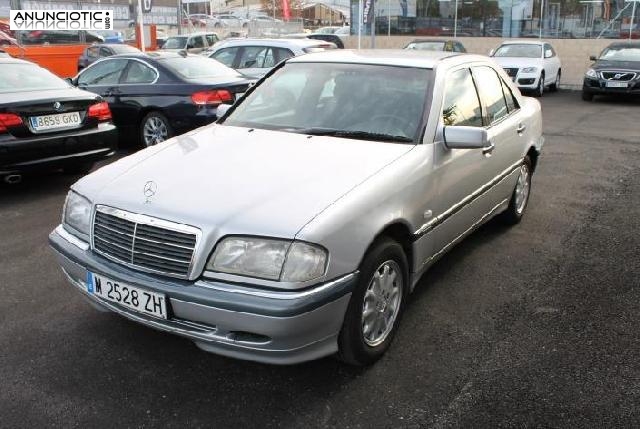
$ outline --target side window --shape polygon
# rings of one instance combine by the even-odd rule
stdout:
[[[465,53],[467,52],[463,45],[461,43],[457,42],[456,43],[457,52]]]
[[[212,46],[219,41],[218,37],[214,34],[208,34],[205,36],[209,46]]]
[[[189,46],[190,44],[192,48],[204,48],[204,42],[202,37],[200,36],[195,36],[197,37],[192,37],[189,42]]]
[[[276,52],[277,58],[277,62],[280,62],[288,58],[294,57],[294,53],[288,49],[284,48],[271,48]]]
[[[486,111],[487,124],[493,124],[509,114],[502,88],[502,84],[500,78],[494,70],[487,66],[473,67],[474,79],[478,87],[480,96]]]
[[[449,51],[454,51],[453,47],[453,43],[451,42],[446,42],[445,44],[444,51],[451,52]]]
[[[99,48],[97,47],[89,47],[91,48],[87,48],[87,57],[93,59],[94,59],[98,58],[99,54]]]
[[[470,126],[483,127],[482,113],[479,98],[469,69],[462,69],[454,72],[447,78],[443,108],[443,121],[445,126]]]
[[[103,47],[101,48],[100,49],[100,57],[108,57],[113,55],[113,52],[109,49]]]
[[[509,113],[510,113],[516,110],[520,107],[513,93],[506,83],[501,79],[503,91]]]
[[[242,69],[245,68],[264,68],[264,63],[270,49],[271,48],[259,46],[249,46],[244,48],[242,55],[240,59],[238,68]]]
[[[138,61],[130,60],[128,69],[125,77],[122,83],[134,84],[145,83],[149,83],[153,82],[156,78],[156,72],[152,69],[146,65]]]
[[[213,58],[220,62],[229,67],[233,67],[234,62],[238,49],[237,47],[234,48],[227,48],[219,50],[212,55],[212,59]]]
[[[106,59],[108,60],[103,60],[88,68],[78,76],[78,85],[110,85],[117,84],[123,71],[127,64],[127,60],[123,59]]]

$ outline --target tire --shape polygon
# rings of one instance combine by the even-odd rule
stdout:
[[[148,147],[153,146],[172,137],[173,135],[173,130],[166,116],[161,113],[153,110],[144,116],[140,123],[139,132],[139,137],[143,147]]]
[[[64,167],[63,170],[65,174],[76,175],[85,175],[89,173],[92,169],[95,163],[92,162],[88,162],[84,163],[81,163],[69,165]]]
[[[561,80],[561,69],[559,69],[554,83],[550,86],[550,90],[553,92],[557,92],[559,89],[560,84]]]
[[[538,86],[534,94],[535,97],[542,97],[544,94],[545,87],[544,82],[545,75],[544,72],[542,72],[540,77]]]
[[[589,101],[589,102],[593,101],[594,95],[594,94],[587,91],[583,89],[581,96],[582,100],[585,101]]]
[[[502,221],[509,225],[514,225],[520,222],[527,208],[531,189],[531,179],[533,174],[531,161],[528,155],[526,155],[520,167],[520,174],[510,200],[508,208],[501,214]],[[523,178],[523,174],[526,174],[525,181],[521,183],[521,178]],[[524,191],[524,195],[520,194]],[[521,200],[523,196],[525,200]]]
[[[374,243],[366,253],[360,266],[358,282],[352,294],[338,340],[338,358],[351,365],[362,366],[371,364],[378,360],[390,346],[398,326],[408,293],[409,286],[408,263],[401,245],[388,238],[381,238]],[[391,281],[385,285],[373,280],[386,277]],[[369,324],[364,324],[365,318],[364,313],[369,313]],[[367,327],[369,332],[365,334]]]

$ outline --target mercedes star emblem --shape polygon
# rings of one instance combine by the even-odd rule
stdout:
[[[146,203],[149,203],[151,198],[156,194],[157,190],[157,184],[153,181],[149,181],[145,183],[143,191],[144,195],[146,198]]]

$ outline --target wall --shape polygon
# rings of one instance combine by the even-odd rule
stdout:
[[[562,61],[562,88],[577,89],[581,88],[584,74],[591,64],[589,55],[597,55],[614,40],[599,39],[544,39],[552,44]],[[495,48],[505,39],[499,38],[484,38],[466,37],[457,39],[462,43],[470,53],[487,55],[490,50]],[[376,37],[375,48],[390,49],[402,48],[417,37],[413,36],[386,36],[382,35]],[[357,48],[357,36],[351,36],[345,39],[345,48],[353,49]],[[364,50],[370,46],[370,36],[363,36],[361,40],[361,46]]]

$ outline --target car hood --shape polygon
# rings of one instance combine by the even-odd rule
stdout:
[[[530,58],[508,57],[492,57],[492,59],[504,68],[513,68],[536,67],[542,67],[542,59],[536,58]]]
[[[591,66],[595,70],[629,70],[640,71],[640,62],[636,61],[618,61],[600,60],[595,63]]]
[[[293,238],[300,229],[322,211],[352,189],[412,149],[414,145],[363,141],[225,126],[214,124],[186,134],[122,159],[87,176],[74,185],[74,189],[96,203],[196,226],[202,229],[205,235],[248,234]],[[151,181],[157,186],[155,195],[147,198],[144,193],[145,185]]]

